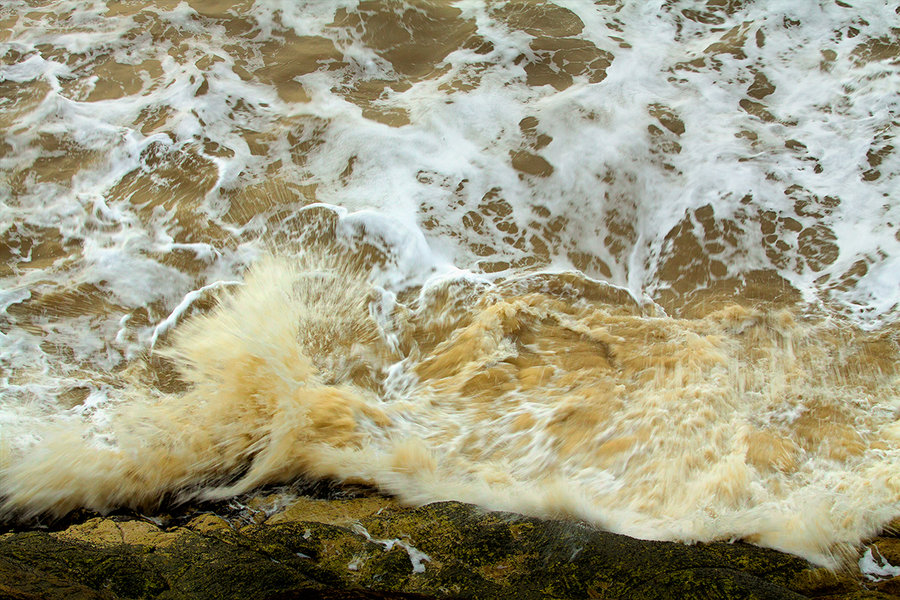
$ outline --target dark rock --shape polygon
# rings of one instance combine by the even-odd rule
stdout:
[[[0,599],[65,598],[103,599],[132,598],[178,599],[227,598],[285,600],[304,598],[345,599],[505,598],[523,600],[543,598],[702,599],[891,598],[895,587],[884,583],[864,587],[859,578],[817,569],[798,557],[749,545],[719,543],[691,545],[644,541],[601,531],[580,522],[543,520],[510,513],[488,512],[457,502],[438,503],[414,509],[400,508],[392,500],[367,498],[326,501],[302,498],[266,519],[248,524],[247,518],[229,521],[215,514],[200,514],[182,526],[160,527],[138,517],[95,517],[58,531],[27,531],[0,535]]]

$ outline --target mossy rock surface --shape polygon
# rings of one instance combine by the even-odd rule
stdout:
[[[389,501],[345,502],[325,510],[305,498],[268,517],[243,523],[204,513],[184,525],[165,528],[135,517],[94,518],[59,531],[28,531],[0,535],[0,599],[67,598],[102,599],[132,598],[177,599],[230,598],[270,600],[300,598],[506,598],[518,600],[557,598],[681,599],[896,598],[897,580],[867,583],[851,573],[837,574],[817,569],[798,557],[749,545],[717,543],[692,545],[638,540],[598,530],[583,523],[537,519],[510,513],[486,512],[465,504],[449,501],[406,510]]]

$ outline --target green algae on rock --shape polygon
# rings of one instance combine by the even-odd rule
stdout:
[[[59,531],[29,531],[0,535],[0,598],[169,599],[235,598],[286,599],[295,598],[562,598],[702,598],[706,599],[895,598],[896,582],[874,583],[867,590],[856,577],[817,569],[799,557],[741,543],[683,544],[639,540],[599,530],[580,522],[537,519],[511,513],[489,512],[458,502],[441,502],[417,508],[400,508],[393,500],[367,498],[343,500],[335,504],[301,498],[262,522],[240,524],[210,513],[198,515],[183,526],[163,528],[140,518],[97,517]],[[889,553],[895,540],[884,538],[882,544]]]

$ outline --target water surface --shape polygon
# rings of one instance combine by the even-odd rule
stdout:
[[[12,1],[0,7],[0,378],[0,488],[7,516],[131,506],[149,510],[167,498],[221,498],[301,476],[370,484],[411,504],[452,498],[531,514],[581,517],[611,530],[646,538],[683,540],[744,539],[833,565],[900,511],[900,398],[898,392],[900,265],[897,134],[900,51],[897,7],[881,1],[447,1]]]

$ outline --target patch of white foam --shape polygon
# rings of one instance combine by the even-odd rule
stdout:
[[[870,581],[881,581],[894,578],[900,576],[900,567],[891,565],[881,554],[878,550],[876,545],[873,547],[868,547],[859,560],[859,567],[862,574]]]
[[[42,57],[35,54],[18,63],[0,66],[0,82],[9,81],[21,83],[38,79],[44,79],[55,89],[59,88],[58,78],[71,76],[71,69],[64,64],[51,60],[46,60]]]
[[[406,541],[398,538],[390,539],[375,539],[369,533],[360,523],[354,523],[351,527],[352,531],[364,537],[367,541],[384,546],[385,551],[389,551],[396,546],[404,549],[408,553],[414,573],[425,573],[425,562],[431,562],[431,557],[413,546]]]
[[[185,274],[146,257],[126,239],[116,247],[100,247],[93,239],[86,239],[84,246],[84,257],[86,264],[83,280],[106,290],[111,296],[124,305],[137,307],[162,298],[170,298],[174,290],[182,289],[188,285],[189,279]]]

